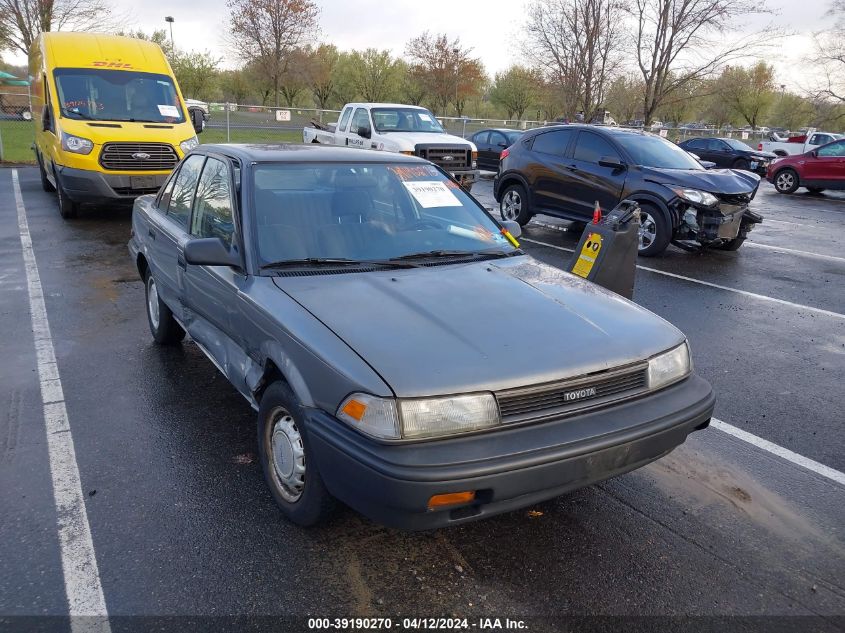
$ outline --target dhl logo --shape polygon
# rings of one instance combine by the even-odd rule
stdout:
[[[115,69],[127,69],[132,68],[132,64],[128,63],[123,63],[119,61],[94,61],[92,66],[99,67]]]

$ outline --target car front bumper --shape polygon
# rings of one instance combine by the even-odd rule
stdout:
[[[105,204],[119,202],[131,203],[138,196],[157,192],[170,173],[129,175],[117,174],[110,174],[97,171],[79,169],[61,166],[57,166],[58,178],[68,198],[76,203]]]
[[[518,426],[473,435],[423,442],[384,444],[367,439],[323,411],[307,410],[307,424],[309,439],[324,482],[332,494],[361,513],[382,524],[408,530],[432,529],[462,523],[521,508],[638,468],[665,455],[685,441],[690,432],[708,426],[716,399],[709,384],[695,374],[679,383],[645,397],[575,416]],[[474,503],[431,511],[427,503],[433,495],[472,490],[477,494]]]

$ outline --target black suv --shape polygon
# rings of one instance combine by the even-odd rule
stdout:
[[[761,180],[756,174],[726,169],[708,170],[689,153],[659,136],[639,131],[583,125],[563,125],[530,130],[503,154],[493,190],[503,219],[514,220],[525,226],[536,212],[551,215],[582,224],[590,221],[597,201],[605,214],[623,199],[636,199],[642,210],[639,243],[640,255],[651,256],[663,252],[670,242],[696,241],[702,246],[733,250],[740,247],[753,224],[762,221],[762,217],[746,209]]]

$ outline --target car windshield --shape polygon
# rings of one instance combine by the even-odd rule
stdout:
[[[744,151],[754,151],[750,146],[738,140],[737,139],[726,139],[721,139],[726,143],[733,149]]]
[[[704,170],[703,166],[684,149],[665,139],[655,135],[639,134],[626,134],[615,135],[615,139],[632,157],[636,165],[655,168],[689,170]]]
[[[510,132],[506,134],[508,142],[511,145],[518,141],[523,134],[523,132]]]
[[[445,132],[434,115],[430,111],[420,108],[384,107],[372,109],[373,122],[376,130],[380,132],[419,132],[442,133]]]
[[[424,164],[260,163],[253,168],[255,228],[259,265],[304,260],[382,261],[423,254],[441,257],[471,253],[510,254],[516,250],[493,219],[458,185],[433,166]]]
[[[54,71],[61,114],[68,118],[113,121],[137,121],[161,123],[180,123],[185,121],[173,80],[165,75],[130,71],[97,69],[75,69],[65,68]]]

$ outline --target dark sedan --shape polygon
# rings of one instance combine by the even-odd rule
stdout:
[[[497,171],[502,150],[514,144],[524,133],[523,131],[500,128],[498,129],[485,129],[478,132],[470,137],[470,141],[477,145],[478,157],[477,161],[479,169]]]
[[[739,140],[730,138],[692,138],[679,143],[680,147],[695,154],[704,161],[710,161],[720,168],[727,168],[751,171],[765,176],[769,163],[777,157],[774,153],[756,150]]]

